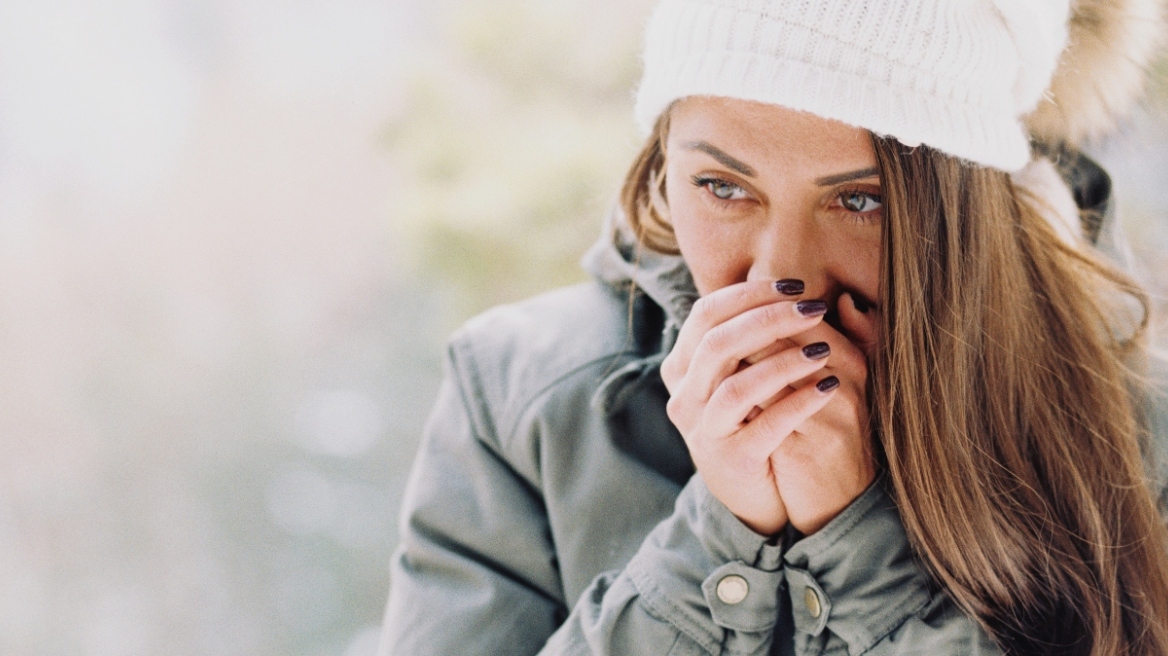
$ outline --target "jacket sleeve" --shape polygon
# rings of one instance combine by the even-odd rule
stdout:
[[[402,542],[391,563],[391,585],[380,650],[381,656],[566,654],[649,656],[714,653],[765,654],[775,625],[781,580],[781,549],[749,530],[712,497],[697,475],[681,491],[672,514],[656,526],[624,569],[599,575],[569,613],[558,575],[556,555],[539,486],[504,457],[476,387],[462,374],[456,348],[452,347],[446,375],[408,482],[402,513]]]
[[[390,565],[390,592],[379,653],[383,656],[413,656],[461,654],[534,654],[567,614],[561,604],[555,554],[542,501],[533,487],[516,474],[489,441],[480,438],[482,422],[470,413],[452,356],[407,483],[401,518],[401,542]]]
[[[797,654],[926,655],[998,656],[1001,652],[974,620],[960,612],[952,601],[928,576],[914,557],[897,510],[880,481],[876,482],[837,517],[815,534],[795,543],[786,553],[784,568],[794,621],[795,650]]]

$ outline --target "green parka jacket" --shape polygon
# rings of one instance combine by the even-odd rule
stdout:
[[[708,491],[690,461],[684,442],[664,412],[668,394],[657,371],[697,295],[683,260],[643,251],[636,261],[631,240],[617,216],[584,261],[597,280],[489,311],[469,322],[450,339],[445,378],[410,477],[402,511],[402,544],[392,560],[390,594],[381,648],[382,656],[558,655],[673,656],[708,654],[747,655],[989,655],[1000,651],[923,571],[911,550],[896,509],[879,480],[817,534],[773,544],[746,528]],[[1086,213],[1085,232],[1101,249],[1116,250],[1103,224],[1110,182],[1094,163],[1075,157],[1061,167]],[[1159,491],[1168,477],[1162,468],[1149,470]]]

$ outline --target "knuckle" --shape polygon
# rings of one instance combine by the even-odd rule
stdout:
[[[765,367],[760,373],[770,380],[779,380],[789,384],[794,380],[822,366],[824,362],[820,361],[807,362],[797,348],[785,350],[776,356],[764,360],[753,366]]]
[[[714,315],[714,312],[717,308],[717,295],[707,295],[700,298],[695,302],[690,313],[695,316],[700,320],[705,320]]]
[[[729,295],[728,301],[736,307],[743,305],[749,302],[752,296],[751,289],[748,285],[740,285],[731,289]]]
[[[719,354],[723,353],[732,346],[734,340],[730,330],[723,325],[710,329],[702,339],[707,351],[714,354]]]
[[[671,391],[675,382],[680,378],[677,371],[678,366],[679,366],[675,352],[671,352],[662,362],[659,369],[662,379],[668,389]]]
[[[799,421],[804,421],[825,405],[831,401],[835,397],[825,395],[814,389],[814,386],[809,386],[800,391],[805,393],[793,395],[794,402],[792,409],[793,415],[797,416]]]
[[[748,388],[739,376],[733,376],[724,380],[716,392],[717,402],[719,406],[726,407],[735,407],[741,404],[747,399],[748,393]]]
[[[755,289],[749,285],[733,285],[697,299],[690,313],[696,315],[705,322],[717,321],[723,314],[733,312],[735,308],[747,307],[751,304],[756,293]]]
[[[826,366],[826,359],[812,361],[808,361],[802,354],[802,347],[796,345],[792,347],[785,349],[776,357],[768,359],[766,363],[771,370],[773,374],[781,374],[794,369],[805,370],[805,368]]]
[[[791,315],[790,302],[779,302],[769,304],[760,309],[760,319],[769,325],[777,322],[781,320],[790,318]]]
[[[666,413],[669,419],[680,429],[685,423],[685,404],[680,400],[678,396],[673,396],[666,402]]]
[[[776,406],[773,406],[761,414],[752,424],[759,422],[758,429],[773,435],[781,437],[787,436],[792,432],[794,423],[791,420],[790,413]]]

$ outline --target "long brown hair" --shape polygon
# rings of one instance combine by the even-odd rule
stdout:
[[[1155,506],[1141,452],[1145,436],[1139,416],[1140,376],[1124,364],[1140,361],[1148,303],[1141,289],[1121,272],[1060,240],[1041,213],[1042,199],[1027,197],[1005,173],[966,163],[925,147],[910,149],[891,139],[872,137],[883,186],[884,218],[881,293],[882,341],[871,362],[871,411],[883,462],[908,535],[923,564],[963,610],[978,621],[1006,653],[1099,656],[1168,655],[1168,531]],[[677,252],[659,189],[663,181],[668,111],[628,174],[621,198],[626,214],[648,248]]]

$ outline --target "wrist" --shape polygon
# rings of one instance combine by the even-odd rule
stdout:
[[[779,522],[773,519],[761,519],[763,520],[752,519],[735,514],[735,517],[747,528],[761,537],[770,540],[782,533],[788,523],[785,516]]]
[[[727,482],[720,480],[712,481],[699,469],[699,473],[705,483],[708,494],[743,526],[762,538],[770,538],[782,532],[789,522],[788,513],[772,481],[766,481],[759,485],[747,485],[740,479]],[[761,487],[771,487],[771,494],[754,492]]]

